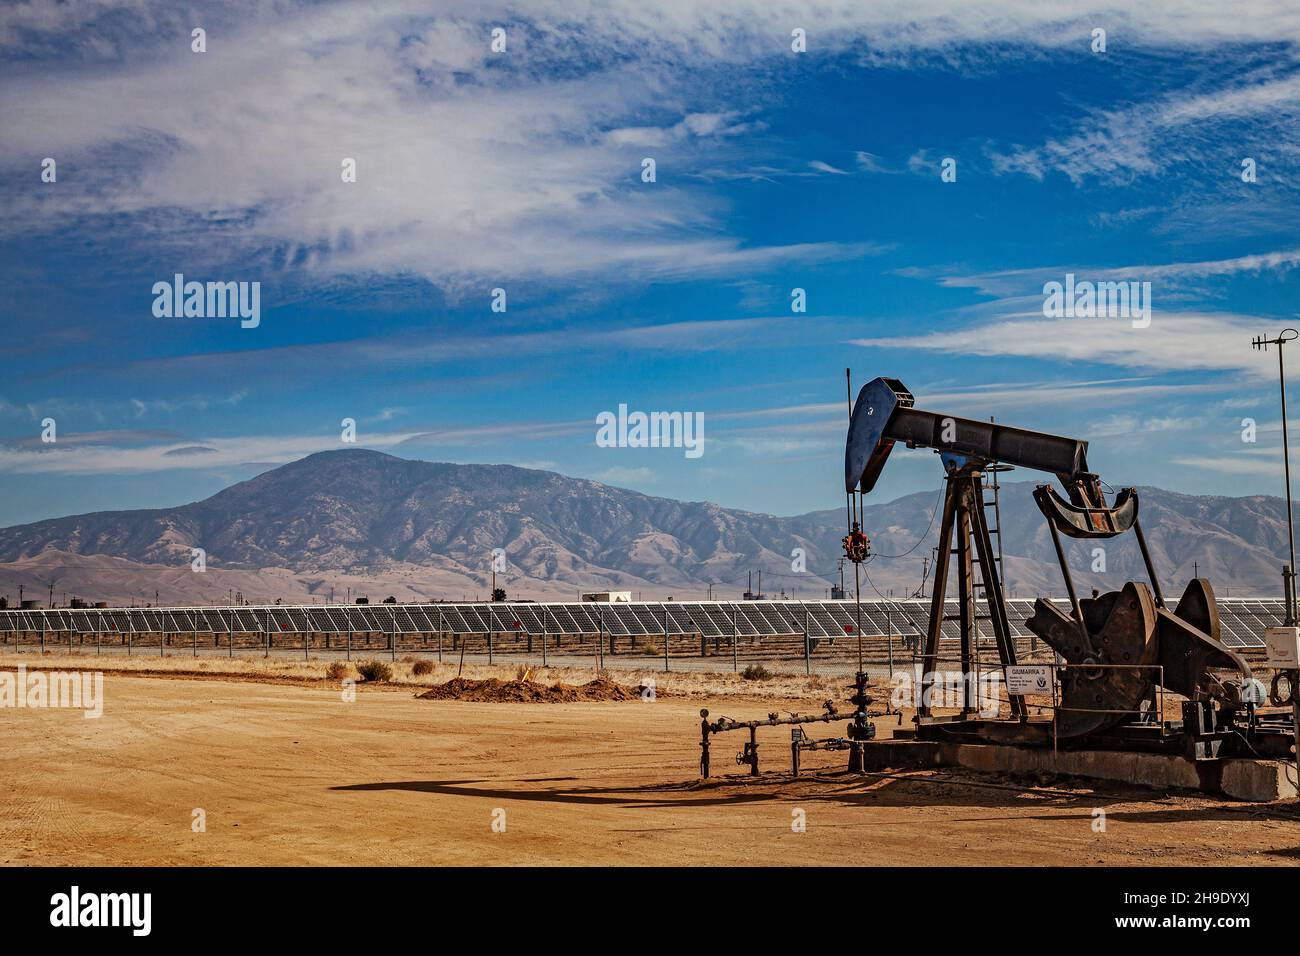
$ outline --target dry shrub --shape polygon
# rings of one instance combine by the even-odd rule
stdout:
[[[388,663],[377,660],[370,660],[357,663],[357,670],[362,680],[370,682],[385,682],[391,680],[393,675],[392,668]]]
[[[350,668],[346,662],[340,661],[333,661],[327,666],[325,674],[327,679],[334,680],[341,680],[348,676]]]
[[[432,673],[434,669],[433,663],[427,660],[416,660],[412,666],[412,673],[416,676],[424,676]]]

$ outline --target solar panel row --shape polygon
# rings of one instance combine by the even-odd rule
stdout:
[[[859,610],[851,601],[794,601],[536,604],[532,603],[489,603],[467,604],[278,606],[14,610],[0,610],[0,632],[161,633],[442,633],[611,634],[617,636],[686,635],[755,637],[804,634],[820,640],[850,635],[882,636],[889,634],[908,636],[925,633],[929,614],[929,600],[911,599],[892,601],[863,601]],[[1221,638],[1228,647],[1261,647],[1264,628],[1279,625],[1285,613],[1282,600],[1220,599]],[[1030,637],[1023,623],[1032,613],[1033,599],[1012,599],[1007,602],[1010,627],[1015,638]],[[958,601],[946,601],[942,635],[948,641],[959,637]],[[977,602],[977,621],[981,634],[992,638],[992,628],[984,602]]]

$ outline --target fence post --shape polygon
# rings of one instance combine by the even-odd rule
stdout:
[[[443,641],[444,621],[442,608],[438,607],[438,661],[442,663],[443,657]]]
[[[888,652],[888,675],[892,681],[893,673],[892,634],[892,621],[890,604],[886,604],[887,630]]]
[[[547,667],[547,627],[546,616],[549,612],[549,606],[543,606],[543,612],[542,651],[542,659],[543,667]]]
[[[669,641],[668,618],[668,609],[665,603],[664,608],[663,638],[664,640],[664,654],[665,672],[669,672]]]
[[[733,672],[738,673],[738,653],[737,649],[738,639],[737,608],[733,603],[732,608],[732,641],[731,639],[733,662]]]
[[[233,608],[229,608],[226,616],[228,644],[228,657],[233,657]]]
[[[810,675],[811,669],[811,661],[810,657],[811,653],[808,624],[808,609],[806,603],[803,608],[804,615],[803,628],[805,667],[806,675]]]

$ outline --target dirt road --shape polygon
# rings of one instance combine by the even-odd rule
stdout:
[[[737,718],[767,714],[771,701],[678,699],[570,704],[498,704],[414,699],[410,691],[361,687],[352,703],[335,687],[115,675],[108,673],[104,716],[86,720],[78,710],[0,708],[0,864],[507,864],[856,864],[1300,864],[1300,818],[1286,810],[1076,783],[1024,787],[988,777],[929,774],[859,778],[827,775],[796,782],[774,775],[751,782],[729,763],[731,741],[715,746],[714,767],[732,778],[698,786],[698,708],[704,705]],[[788,732],[769,730],[763,738],[771,768],[786,768]],[[805,770],[838,770],[843,758],[834,754],[807,754]],[[1096,809],[1105,810],[1105,832],[1096,831]]]

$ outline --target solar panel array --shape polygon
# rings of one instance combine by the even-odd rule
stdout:
[[[19,610],[0,610],[0,632],[74,631],[79,633],[110,632],[155,633],[345,633],[509,633],[580,635],[602,633],[626,636],[678,635],[729,636],[801,635],[806,627],[811,637],[828,637],[857,632],[853,605],[845,602],[754,602],[574,603],[485,603],[473,604],[268,606]],[[913,619],[896,605],[888,609],[864,601],[861,609],[863,634],[915,633]]]
[[[288,633],[301,634],[486,634],[655,636],[754,637],[807,634],[815,640],[858,634],[858,610],[853,601],[744,601],[740,602],[685,602],[412,604],[0,610],[0,633],[50,632],[160,634]],[[1281,599],[1220,599],[1221,637],[1226,646],[1237,648],[1263,647],[1263,629],[1281,624],[1285,610]],[[919,635],[926,631],[930,602],[925,599],[861,602],[861,631],[864,636]],[[1032,613],[1033,599],[1010,599],[1007,603],[1013,638],[1029,639],[1024,623]],[[954,642],[958,637],[958,602],[949,600],[945,606],[944,639]],[[976,614],[981,634],[992,636],[986,605],[979,601]]]

